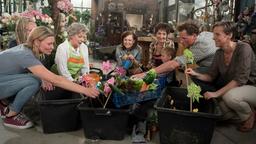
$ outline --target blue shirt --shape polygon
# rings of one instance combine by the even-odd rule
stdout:
[[[136,61],[140,63],[141,61],[141,48],[138,44],[135,48],[131,49],[123,49],[122,45],[118,45],[116,49],[116,56],[117,64],[118,66],[122,66],[122,57],[125,55],[132,54],[136,60]]]

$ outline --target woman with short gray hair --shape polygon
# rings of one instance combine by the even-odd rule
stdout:
[[[89,63],[88,48],[84,43],[84,38],[88,31],[87,27],[83,24],[79,23],[73,23],[68,27],[67,31],[68,35],[68,39],[66,40],[57,47],[57,49],[55,57],[55,62],[58,74],[59,74],[65,77],[69,80],[74,81],[81,75],[83,75],[87,73],[89,73]]]
[[[81,32],[84,32],[85,34],[88,33],[88,29],[87,28],[84,24],[78,23],[74,23],[70,25],[67,30],[68,36],[68,38],[70,38],[75,35]]]

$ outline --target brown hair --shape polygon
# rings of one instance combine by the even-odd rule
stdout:
[[[25,17],[21,17],[21,19],[20,17],[16,24],[15,33],[16,39],[18,44],[21,44],[26,42],[27,40],[28,34],[27,36],[26,30],[27,30],[26,26],[30,23],[36,23],[33,20],[33,19]]]
[[[132,49],[136,47],[137,45],[138,38],[137,37],[132,31],[126,31],[122,33],[121,38],[122,44],[122,48],[125,49],[124,44],[123,46],[123,42],[124,38],[128,36],[128,35],[132,35],[133,38],[135,42],[134,43],[132,47]]]
[[[155,26],[154,31],[155,35],[159,30],[163,30],[166,31],[167,35],[171,32],[174,32],[173,28],[171,28],[171,26],[166,23],[159,23]]]
[[[41,41],[47,38],[52,36],[53,38],[54,36],[54,34],[52,30],[47,27],[43,26],[40,26],[36,28],[29,34],[27,41],[28,42],[24,45],[27,47],[30,49],[31,49],[35,56],[39,58],[40,56],[39,49],[38,51],[38,46],[36,46],[34,42],[36,41],[34,40],[38,40]]]
[[[54,28],[56,29],[54,29],[55,31],[54,32],[56,36],[61,32],[61,28],[60,24],[62,21],[62,20],[66,18],[65,15],[66,14],[60,13],[59,13],[56,19],[57,23],[56,21]]]
[[[186,30],[187,34],[190,35],[196,34],[197,36],[199,33],[199,27],[196,23],[195,21],[187,21],[184,23],[180,24],[177,28],[178,31],[180,32],[184,30]]]
[[[217,22],[214,24],[212,29],[216,28],[214,27],[220,27],[218,26],[223,27],[223,32],[227,35],[232,35],[232,37],[233,41],[235,39],[235,35],[237,32],[236,24],[234,22],[230,21],[219,21],[221,22]]]

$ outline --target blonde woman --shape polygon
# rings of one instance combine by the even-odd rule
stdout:
[[[33,20],[33,19],[25,17],[22,17],[17,21],[15,31],[15,35],[16,39],[10,41],[9,45],[7,46],[10,48],[11,48],[18,45],[26,42],[27,40],[27,38],[31,31],[35,28],[36,28],[37,25],[36,24]]]
[[[54,74],[45,68],[39,60],[39,56],[42,54],[50,55],[52,51],[54,46],[54,34],[48,27],[41,26],[34,29],[29,36],[26,44],[22,44],[10,49],[0,52],[0,90],[1,92],[0,99],[5,99],[10,97],[14,95],[14,100],[7,106],[1,103],[0,104],[0,108],[1,116],[5,117],[3,121],[4,125],[10,127],[22,129],[29,128],[33,125],[31,121],[25,116],[20,112],[25,103],[34,95],[38,92],[41,84],[41,79],[49,82],[46,86],[48,90],[52,90],[54,86],[58,87],[79,93],[83,94],[90,97],[96,97],[99,93],[96,89],[92,88],[86,88],[70,81],[60,76]]]
[[[64,42],[67,37],[65,34],[66,33],[65,30],[66,22],[66,18],[65,14],[61,13],[58,14],[60,15],[58,15],[56,20],[57,22],[55,25],[55,32],[54,30],[55,35],[56,43],[57,46],[63,42]]]

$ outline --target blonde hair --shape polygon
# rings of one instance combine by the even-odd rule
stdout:
[[[169,57],[171,58],[169,59],[173,59],[175,56],[176,52],[174,48],[170,46],[167,46],[161,49],[161,55],[163,53],[167,55]]]
[[[67,18],[66,17],[64,13],[59,13],[56,19],[57,22],[56,22],[54,27],[56,28],[54,29],[55,31],[54,30],[56,37],[61,31],[61,26],[60,25],[63,19]]]
[[[29,23],[36,23],[33,20],[33,19],[25,17],[21,17],[21,19],[20,17],[16,24],[15,33],[16,39],[18,44],[21,44],[26,42],[27,40],[27,38],[28,36],[26,32],[27,28],[26,28]]]
[[[37,40],[41,41],[47,38],[52,36],[53,38],[54,36],[54,34],[52,30],[47,27],[43,26],[40,26],[36,28],[29,34],[27,41],[28,42],[24,45],[27,47],[32,50],[32,51],[37,58],[41,57],[40,56],[39,47],[35,45],[35,40]]]

